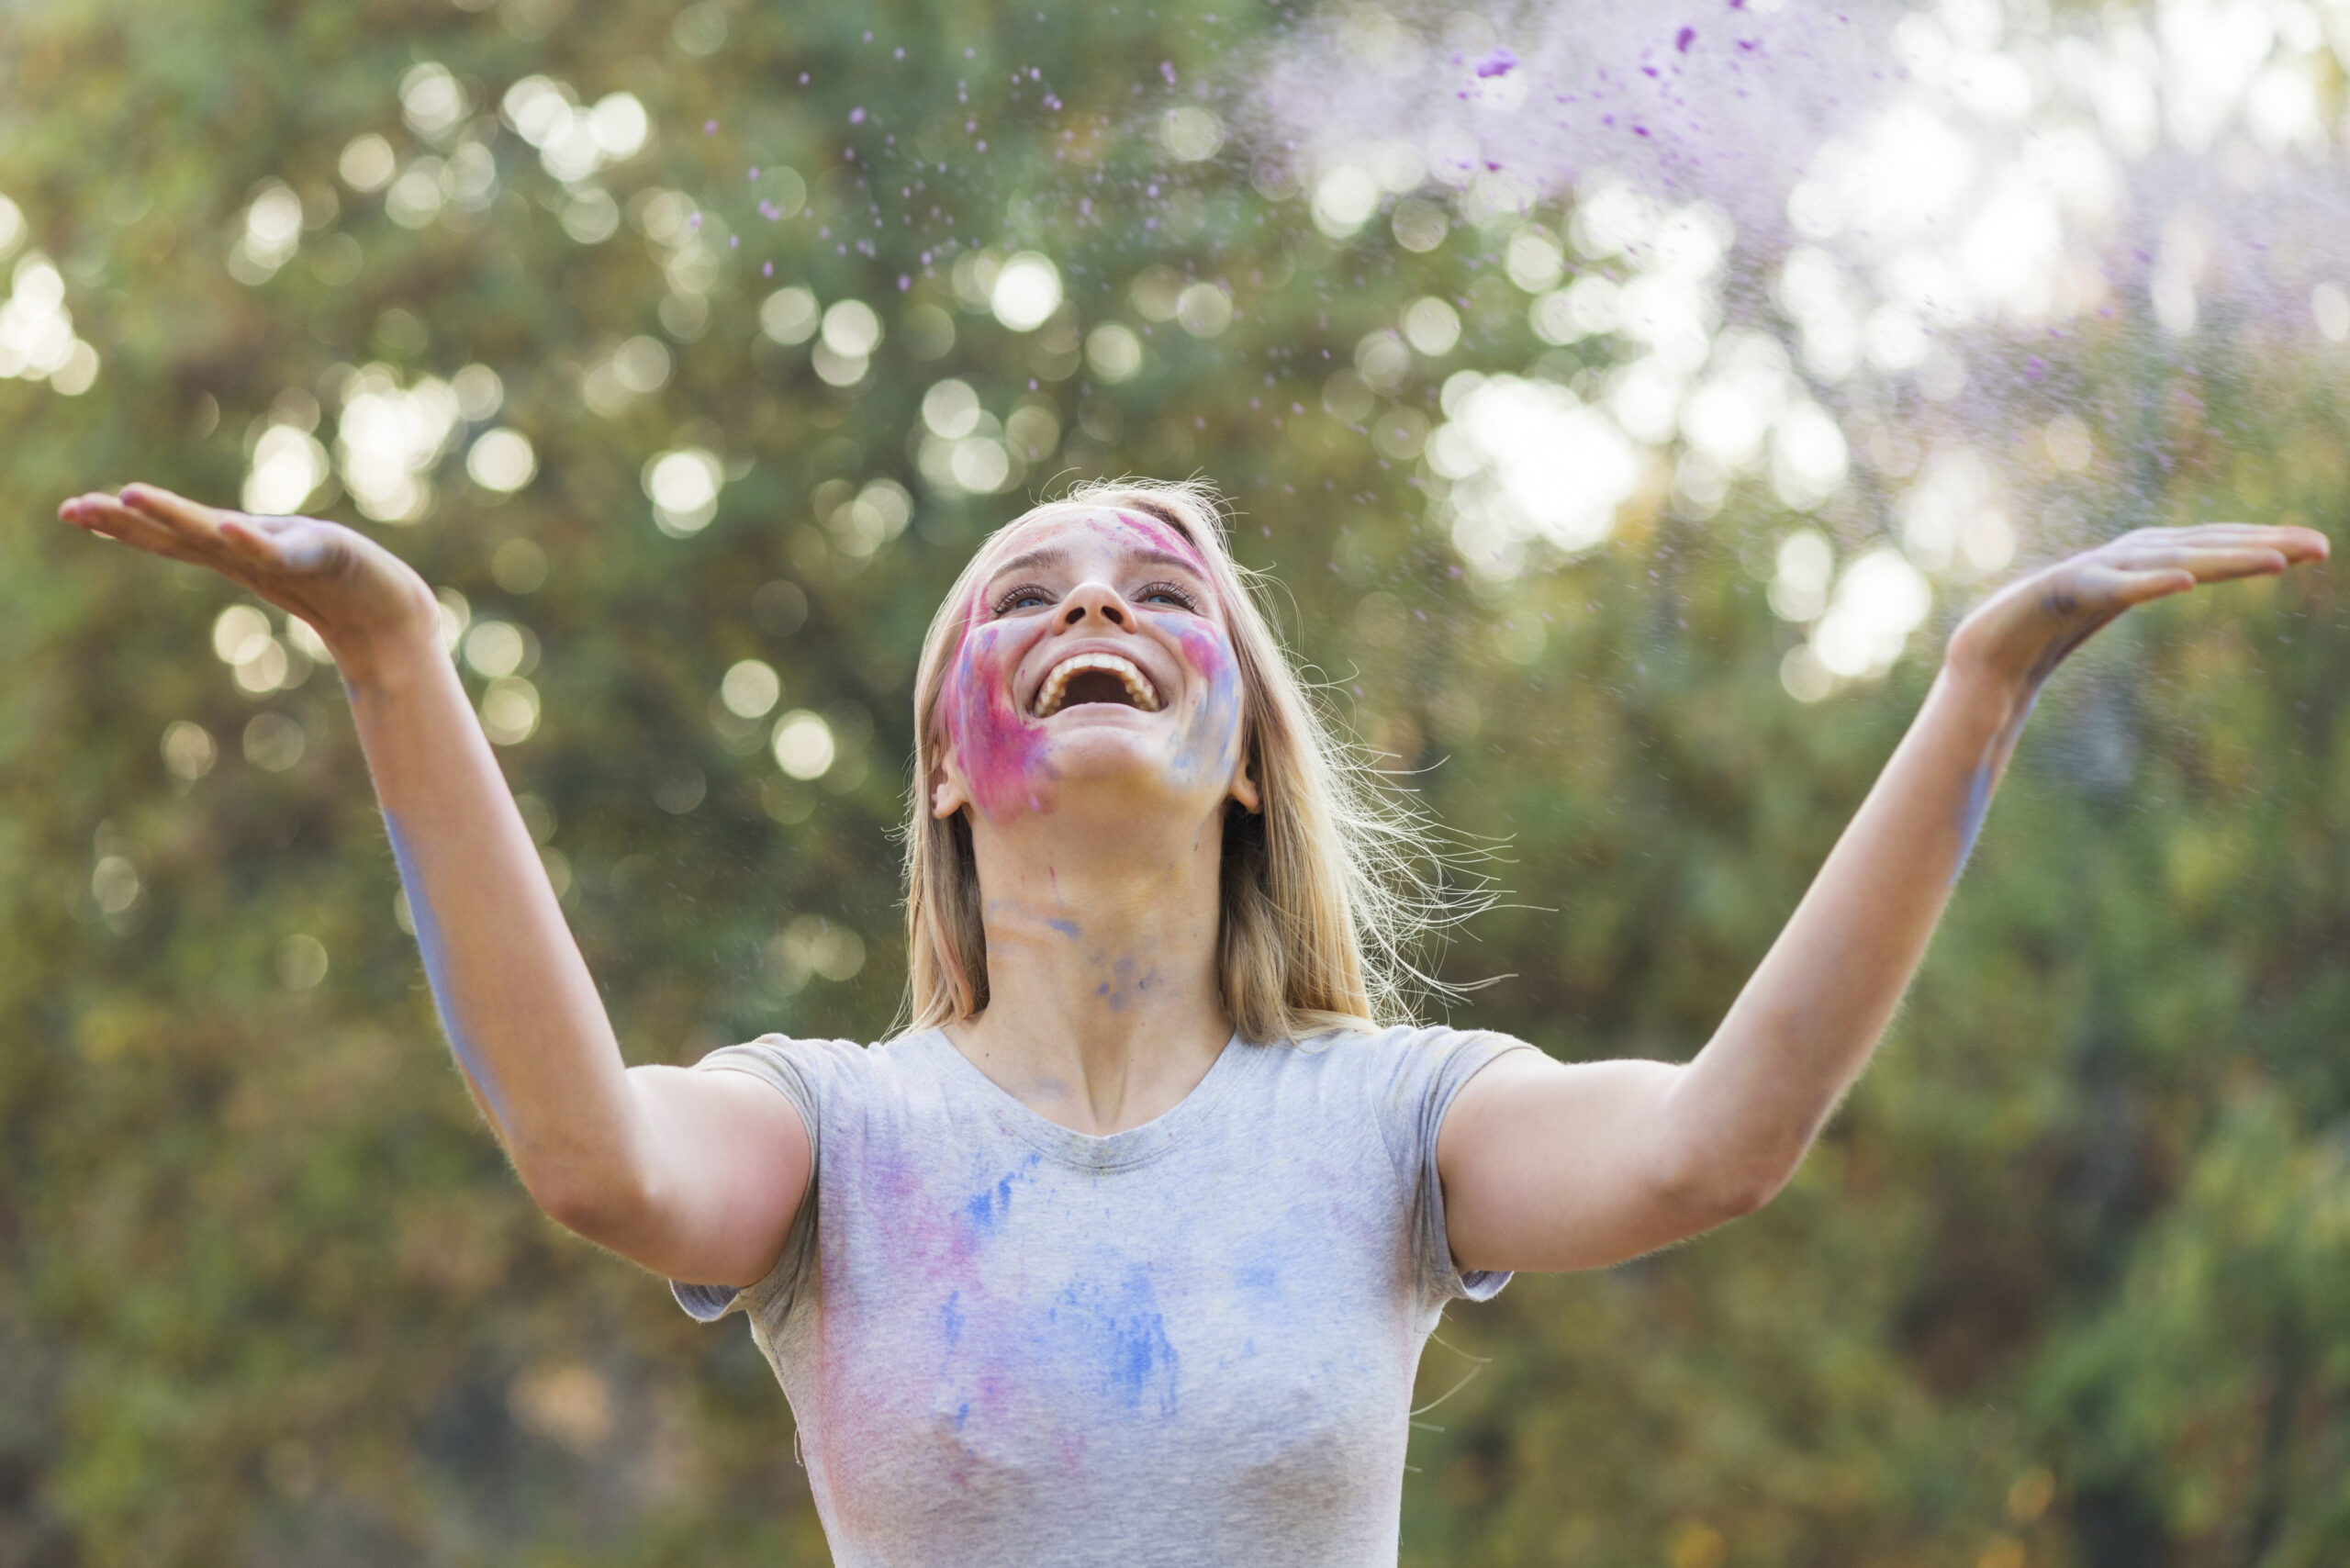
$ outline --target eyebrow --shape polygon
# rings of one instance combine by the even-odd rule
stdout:
[[[1046,548],[1023,554],[1006,560],[990,572],[987,580],[990,582],[1014,571],[1066,564],[1069,552],[1057,548]],[[1197,562],[1169,552],[1156,550],[1135,551],[1129,558],[1135,562],[1175,567],[1204,581],[1207,575]]]

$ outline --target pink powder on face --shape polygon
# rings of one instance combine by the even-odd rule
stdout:
[[[1156,520],[1122,510],[1114,514],[1120,523],[1144,539],[1150,548],[1188,559],[1203,577],[1212,583],[1214,579],[1197,548],[1179,532]]]
[[[1187,717],[1175,761],[1182,778],[1226,777],[1236,764],[1240,737],[1241,702],[1237,664],[1225,628],[1203,617],[1171,615],[1164,618],[1185,662],[1202,678],[1192,707]]]
[[[1035,616],[1000,621],[988,619],[984,578],[966,606],[961,640],[942,694],[941,714],[976,807],[999,821],[1026,811],[1049,811],[1056,801],[1058,776],[1047,756],[1046,731],[1018,709],[1011,675],[1038,640],[1051,633],[1050,617]],[[1139,613],[1166,625],[1185,661],[1203,678],[1190,705],[1174,762],[1185,779],[1229,772],[1237,750],[1240,702],[1237,664],[1227,633],[1209,614],[1168,613],[1140,607]],[[1200,551],[1178,531],[1145,515],[1123,510],[1086,517],[1085,527],[1128,535],[1144,548],[1185,559],[1210,588],[1215,583]]]
[[[942,698],[946,730],[978,809],[989,817],[1004,818],[1024,810],[1048,810],[1056,779],[1045,756],[1046,736],[1016,706],[1009,677],[1029,647],[1050,630],[1044,616],[1001,622],[983,622],[982,588],[975,588],[966,612],[963,636]]]

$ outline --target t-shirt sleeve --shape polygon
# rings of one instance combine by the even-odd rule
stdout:
[[[1387,1139],[1396,1157],[1400,1175],[1410,1186],[1414,1251],[1422,1302],[1434,1308],[1451,1299],[1486,1300],[1496,1294],[1510,1279],[1508,1271],[1458,1270],[1450,1249],[1438,1158],[1438,1134],[1454,1098],[1476,1073],[1508,1050],[1533,1048],[1521,1040],[1496,1033],[1433,1029],[1411,1031],[1399,1042],[1391,1087],[1384,1098]]]
[[[767,1274],[754,1283],[741,1287],[670,1281],[672,1292],[681,1307],[698,1321],[712,1322],[740,1309],[760,1317],[787,1309],[813,1263],[817,1208],[817,1175],[821,1170],[823,1086],[828,1076],[823,1058],[828,1053],[858,1048],[845,1042],[793,1040],[768,1035],[747,1044],[720,1047],[695,1063],[696,1070],[737,1071],[760,1079],[783,1094],[799,1113],[807,1130],[811,1155],[810,1181],[779,1257]]]

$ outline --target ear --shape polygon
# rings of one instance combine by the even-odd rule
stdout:
[[[1244,754],[1229,789],[1229,799],[1252,813],[1261,811],[1261,793],[1254,774],[1253,756]]]
[[[970,802],[970,798],[958,767],[955,764],[951,745],[939,747],[925,782],[934,818],[942,820],[952,817]]]

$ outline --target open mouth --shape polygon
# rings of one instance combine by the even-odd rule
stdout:
[[[1035,718],[1044,719],[1066,708],[1089,703],[1111,703],[1155,712],[1162,706],[1154,686],[1136,664],[1117,655],[1095,652],[1078,654],[1052,668],[1038,692],[1033,707]]]

